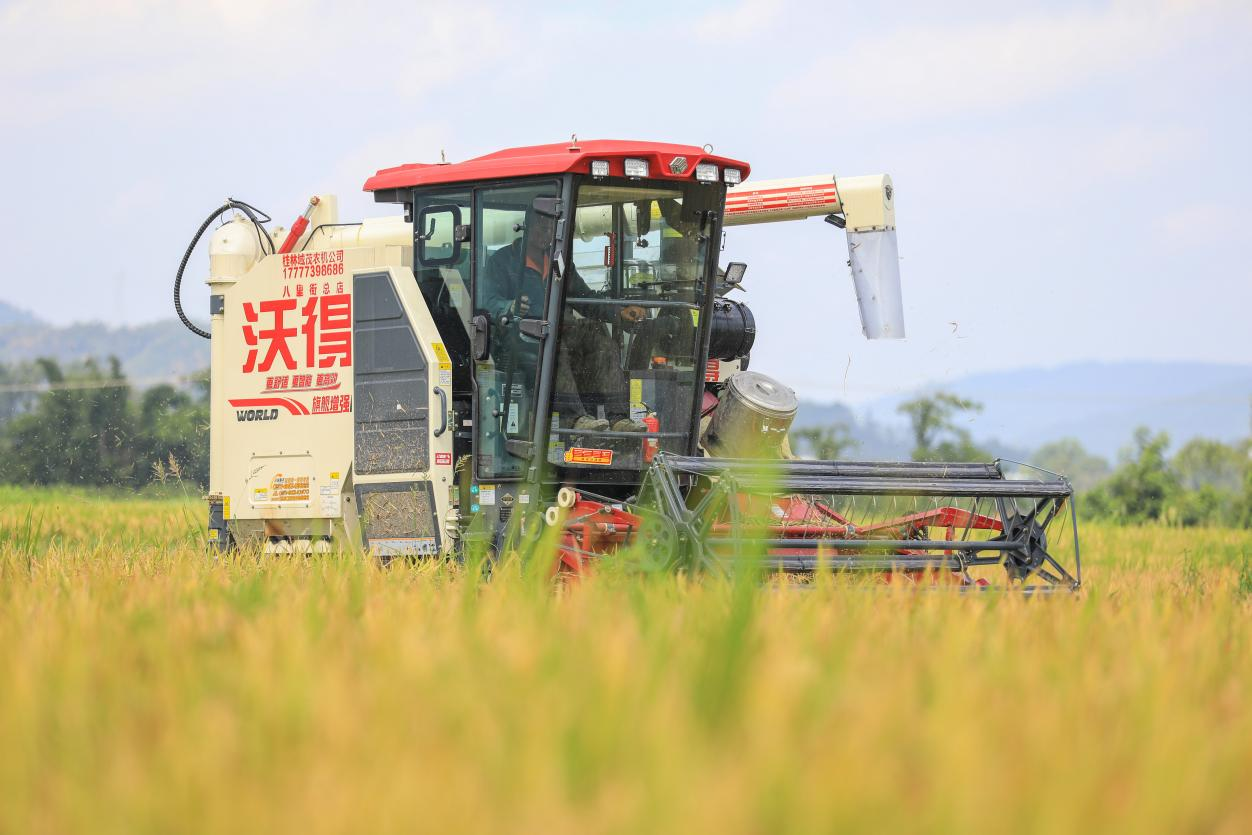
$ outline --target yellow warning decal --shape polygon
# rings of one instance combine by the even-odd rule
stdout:
[[[431,344],[432,349],[437,359],[439,370],[446,371],[450,371],[452,367],[450,356],[445,347],[442,343],[436,342]]]
[[[612,465],[613,451],[609,449],[586,448],[572,447],[564,453],[564,461],[568,464],[607,466]]]
[[[222,509],[223,519],[226,520],[230,519],[230,496],[224,496],[223,499]]]
[[[699,319],[700,311],[694,309],[690,311],[692,318],[693,322],[693,326],[698,327],[699,325]]]

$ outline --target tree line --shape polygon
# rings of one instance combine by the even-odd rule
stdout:
[[[66,366],[49,359],[0,368],[0,482],[139,487],[174,476],[198,487],[208,486],[208,374],[203,372],[180,386],[161,384],[136,392],[115,357],[102,364],[91,360]],[[1252,439],[1233,444],[1195,438],[1171,454],[1169,436],[1140,428],[1116,466],[1085,450],[1077,440],[1065,439],[1042,446],[1031,457],[1031,464],[1068,477],[1079,493],[1079,511],[1086,517],[1129,523],[1157,522],[1184,526],[1209,524],[1252,527]],[[898,407],[910,425],[914,461],[989,461],[996,457],[974,441],[961,418],[983,408],[979,404],[943,391],[907,401]],[[856,442],[846,424],[793,430],[791,448],[804,457],[838,459],[855,455]]]
[[[6,465],[0,469],[0,480],[16,483],[139,487],[174,476],[202,488],[208,484],[208,376],[200,374],[182,386],[160,384],[136,393],[128,381],[117,358],[111,358],[102,365],[93,360],[64,366],[48,358],[17,366],[0,366],[0,458]]]
[[[1138,428],[1116,466],[1084,449],[1078,439],[1066,438],[1044,445],[1031,454],[1031,465],[1068,477],[1078,494],[1078,509],[1084,517],[1131,524],[1160,523],[1185,526],[1212,525],[1252,527],[1252,438],[1233,443],[1195,437],[1171,455],[1169,435]],[[913,444],[911,459],[918,461],[989,461],[997,457],[976,443],[960,419],[981,410],[983,405],[945,391],[908,400],[897,408],[909,423]],[[838,459],[854,454],[857,443],[846,424],[796,430],[792,434],[792,448],[804,457]]]

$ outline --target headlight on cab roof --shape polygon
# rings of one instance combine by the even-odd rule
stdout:
[[[591,160],[591,176],[601,178],[609,176],[609,160]]]
[[[626,177],[633,178],[644,178],[648,177],[649,171],[649,166],[647,160],[634,158],[626,158],[624,161],[624,172]]]
[[[724,182],[731,185],[736,185],[742,183],[742,170],[740,169],[728,167],[724,169],[723,174]]]
[[[697,181],[704,182],[716,182],[718,178],[718,169],[716,165],[711,163],[701,163],[696,166],[695,171],[695,177]]]

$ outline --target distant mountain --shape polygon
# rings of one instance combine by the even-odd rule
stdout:
[[[64,362],[92,357],[100,359],[113,355],[118,357],[127,376],[139,384],[172,380],[209,367],[209,342],[192,335],[177,320],[130,327],[112,327],[97,323],[76,324],[62,327],[49,325],[33,318],[11,322],[4,318],[13,308],[0,304],[0,362],[13,363],[48,357]]]
[[[912,444],[907,431],[899,425],[885,425],[863,416],[859,416],[844,404],[801,401],[793,426],[797,429],[837,425],[845,426],[848,434],[856,441],[856,445],[846,456],[852,459],[891,460],[909,457]]]
[[[37,324],[39,321],[35,315],[24,310],[4,302],[0,300],[0,327],[18,324]]]
[[[994,453],[1009,458],[1024,458],[1044,443],[1066,437],[1077,437],[1088,450],[1114,461],[1138,425],[1169,432],[1176,448],[1197,435],[1231,441],[1248,436],[1252,389],[1252,365],[1181,362],[1124,362],[1116,363],[1078,363],[1058,367],[978,374],[904,395],[883,398],[855,411],[839,403],[802,402],[796,421],[797,428],[844,423],[860,445],[850,454],[864,458],[907,458],[912,444],[906,424],[895,409],[901,402],[922,392],[941,388],[982,403],[985,408],[965,424],[977,442]],[[55,327],[18,308],[0,301],[0,362],[13,363],[48,356],[64,361],[118,356],[128,376],[139,385],[175,379],[208,367],[209,343],[189,333],[179,322],[173,320],[132,327],[111,327],[94,323]]]
[[[1136,426],[1169,432],[1175,449],[1195,436],[1231,441],[1249,436],[1252,395],[1252,365],[1181,362],[1121,362],[1117,363],[1079,363],[1044,369],[1030,369],[974,375],[908,394],[879,399],[858,414],[858,423],[876,425],[878,435],[901,434],[906,426],[896,410],[901,402],[924,392],[943,389],[984,404],[984,409],[965,424],[976,440],[1005,457],[1015,457],[1004,449],[1026,454],[1045,443],[1065,437],[1078,438],[1087,449],[1111,460],[1129,443]],[[830,406],[804,403],[798,421],[823,422]]]

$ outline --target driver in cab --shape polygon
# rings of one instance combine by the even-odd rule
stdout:
[[[565,276],[569,305],[581,318],[565,314],[560,328],[555,388],[565,401],[578,404],[573,414],[562,415],[562,422],[574,429],[593,431],[646,432],[645,424],[628,417],[628,384],[622,365],[619,347],[605,326],[619,321],[630,328],[645,317],[645,309],[636,305],[619,306],[572,301],[576,299],[593,299],[602,295],[591,290],[571,264]],[[542,317],[547,281],[534,266],[526,265],[523,240],[520,235],[512,243],[497,250],[488,258],[484,273],[484,308],[496,323],[504,316]],[[605,417],[598,416],[596,406],[603,404]]]

